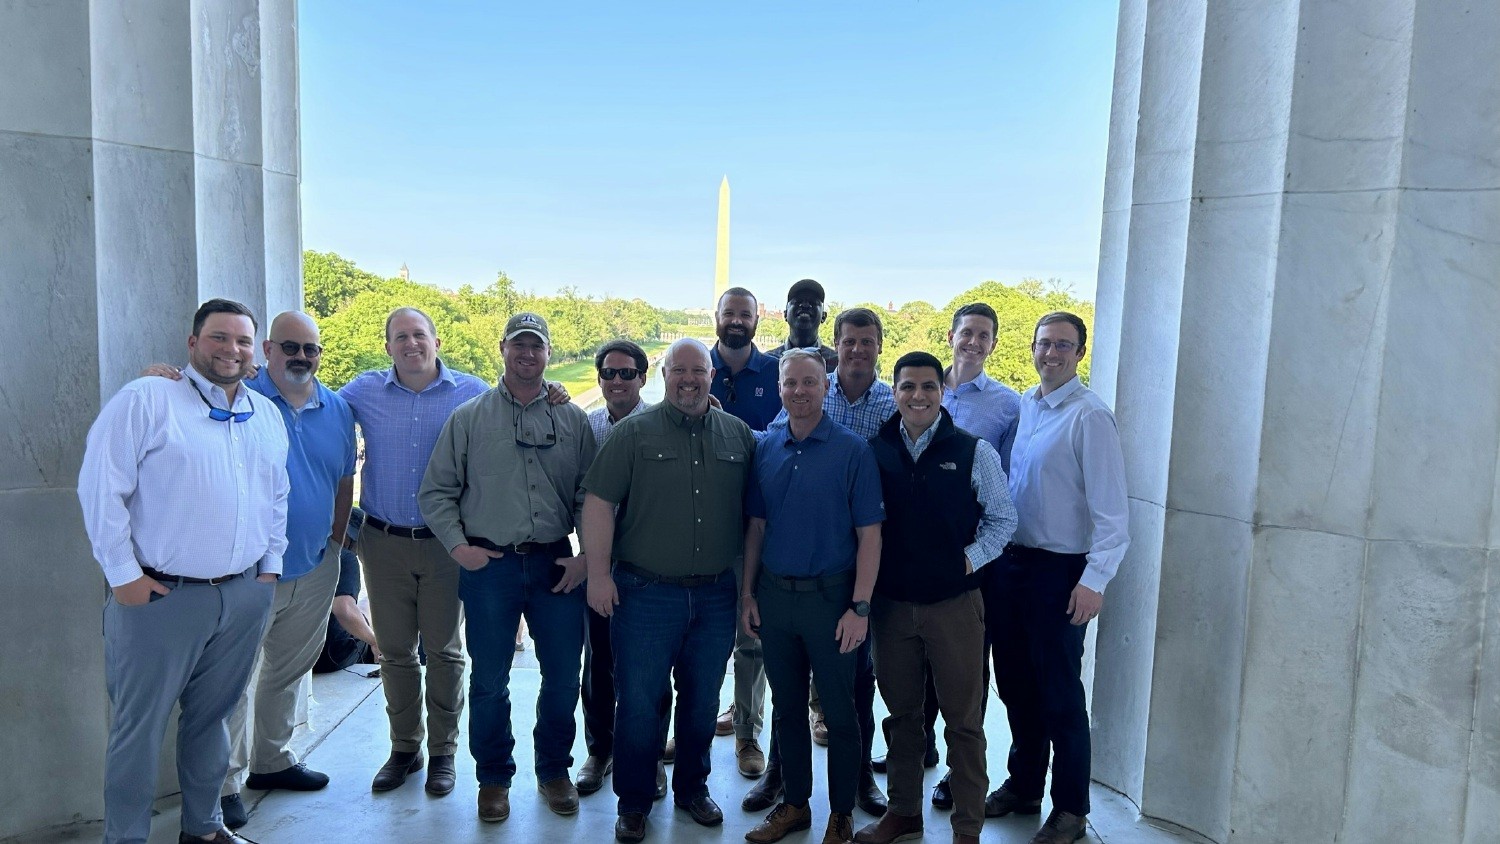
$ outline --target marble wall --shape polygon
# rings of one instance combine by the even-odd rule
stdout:
[[[0,296],[0,330],[10,341],[0,386],[0,572],[13,586],[0,601],[0,672],[0,722],[12,725],[0,778],[0,838],[51,825],[101,817],[102,760],[109,712],[103,684],[100,614],[105,586],[82,529],[75,484],[85,435],[102,402],[150,361],[184,361],[192,314],[200,300],[221,295],[243,300],[263,316],[301,303],[296,20],[295,0],[134,0],[102,3],[85,0],[0,0]],[[164,791],[176,790],[168,752],[161,780]]]
[[[1500,810],[1500,652],[1497,647],[1500,409],[1500,154],[1500,5],[1442,0],[1124,0],[1121,11],[1096,329],[1096,389],[1114,397],[1130,470],[1133,546],[1099,627],[1093,691],[1097,779],[1134,799],[1145,815],[1171,821],[1220,842],[1492,840]]]

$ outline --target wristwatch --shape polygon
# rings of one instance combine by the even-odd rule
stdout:
[[[868,601],[851,601],[848,608],[853,611],[858,617],[868,617],[872,608]]]

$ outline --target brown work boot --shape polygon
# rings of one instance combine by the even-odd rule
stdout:
[[[779,841],[791,833],[811,829],[811,815],[810,806],[794,807],[785,803],[780,803],[768,814],[763,822],[744,835],[745,839],[753,844],[769,844]]]
[[[923,818],[919,815],[910,817],[898,815],[888,810],[877,822],[863,827],[854,835],[853,840],[859,844],[890,844],[894,842],[917,839],[923,836]]]
[[[764,773],[766,765],[766,758],[756,739],[736,739],[735,745],[739,772],[744,776],[751,779],[757,779]]]
[[[509,793],[509,787],[496,785],[481,785],[478,794],[478,816],[480,820],[487,822],[500,822],[508,818],[510,812]]]
[[[549,808],[556,814],[564,816],[575,814],[579,808],[579,792],[569,777],[563,776],[539,784],[538,789],[546,801]]]
[[[1086,816],[1073,814],[1053,809],[1043,826],[1032,838],[1030,844],[1070,844],[1086,835],[1087,825]]]
[[[730,704],[730,706],[722,713],[718,715],[715,725],[715,735],[720,737],[731,735],[734,731],[734,718],[735,708],[734,704]]]
[[[827,827],[821,844],[847,844],[853,840],[852,814],[832,813],[829,818]]]

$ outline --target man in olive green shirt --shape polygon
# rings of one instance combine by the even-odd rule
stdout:
[[[549,808],[559,814],[574,814],[578,808],[578,794],[570,776],[586,611],[585,590],[577,588],[588,575],[583,555],[573,556],[569,540],[583,496],[581,481],[595,454],[595,439],[584,412],[573,404],[549,405],[542,376],[551,354],[547,323],[537,314],[519,313],[507,322],[501,347],[504,371],[500,384],[458,407],[448,419],[433,451],[418,496],[425,522],[461,568],[459,593],[465,608],[466,640],[471,660],[469,722],[469,740],[479,784],[478,815],[484,821],[502,821],[509,815],[509,788],[516,771],[508,685],[515,631],[524,612],[535,643],[542,676],[534,738],[536,777]]]
[[[743,546],[743,498],[755,442],[747,424],[708,404],[713,375],[708,350],[696,339],[674,342],[664,358],[665,402],[618,423],[588,471],[581,532],[589,563],[588,600],[594,611],[611,618],[617,696],[614,787],[618,800],[617,841],[641,841],[653,798],[653,773],[663,740],[660,707],[671,677],[676,678],[676,760],[673,781],[674,802],[703,826],[722,823],[722,813],[709,794],[710,748],[726,664],[735,640],[737,592],[732,567]]]

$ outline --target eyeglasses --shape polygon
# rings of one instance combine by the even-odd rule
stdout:
[[[533,442],[527,439],[523,439],[523,432],[520,423],[522,414],[521,408],[517,407],[513,409],[515,429],[514,439],[517,447],[541,450],[549,449],[557,445],[557,437],[555,423],[550,408],[544,411],[552,431],[545,436],[546,442],[541,443]]]
[[[618,377],[622,380],[627,381],[636,380],[641,374],[640,370],[633,367],[616,368],[604,367],[599,370],[599,376],[600,380],[609,381]]]
[[[1077,348],[1078,344],[1071,341],[1062,340],[1058,341],[1044,340],[1036,340],[1032,345],[1035,350],[1042,352],[1046,352],[1054,349],[1060,353],[1065,354],[1071,352]]]
[[[254,415],[254,410],[243,412],[233,412],[216,407],[212,405],[195,382],[190,379],[187,379],[205,405],[209,407],[209,418],[214,421],[223,422],[244,423]]]
[[[310,359],[315,358],[320,356],[323,350],[323,346],[312,343],[308,343],[300,344],[293,341],[271,341],[277,343],[280,347],[284,354],[290,357],[296,356],[299,351],[303,352],[304,356]]]

